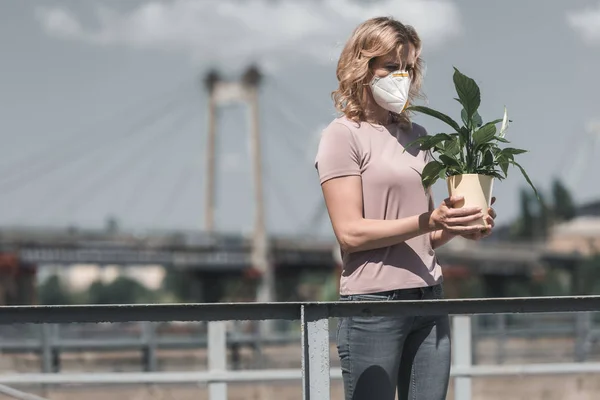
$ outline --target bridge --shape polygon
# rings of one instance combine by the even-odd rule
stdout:
[[[0,230],[0,251],[15,253],[22,263],[41,265],[48,264],[68,265],[73,264],[158,265],[211,272],[244,270],[252,267],[252,238],[241,235],[208,234],[203,232],[160,232],[143,234],[111,233],[103,231],[35,230]],[[579,261],[581,255],[560,253],[549,249],[542,244],[498,242],[475,242],[457,240],[435,251],[443,264],[466,264],[482,273],[513,274],[523,274],[523,268],[529,270],[553,263],[570,263]],[[297,237],[270,237],[270,257],[275,266],[293,266],[334,268],[336,246],[333,240],[301,236]]]

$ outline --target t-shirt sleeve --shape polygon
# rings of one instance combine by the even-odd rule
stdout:
[[[344,125],[339,123],[333,123],[322,132],[318,148],[315,164],[321,184],[328,180],[339,177],[348,176],[361,176],[361,158],[359,148],[356,140],[350,129]]]

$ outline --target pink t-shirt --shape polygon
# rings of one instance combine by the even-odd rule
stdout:
[[[424,128],[414,123],[410,132],[395,124],[384,126],[363,122],[359,124],[342,116],[334,120],[322,133],[315,163],[321,183],[334,178],[353,175],[362,177],[364,218],[386,220],[399,219],[428,212],[432,193],[423,189],[419,174],[429,159],[427,153],[412,148],[404,153],[404,145],[427,133]],[[348,254],[342,253],[343,267],[339,291],[342,295],[371,293],[375,292],[435,285],[442,281],[441,268],[432,247],[429,234],[425,234],[393,246]]]

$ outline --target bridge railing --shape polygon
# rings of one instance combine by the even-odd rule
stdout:
[[[541,313],[596,311],[600,309],[600,296],[571,296],[562,297],[438,300],[372,302],[272,303],[114,305],[70,306],[20,306],[0,307],[0,324],[37,323],[45,324],[144,321],[158,322],[169,321],[209,321],[208,346],[208,372],[95,373],[91,374],[0,374],[0,384],[16,384],[20,385],[76,383],[208,383],[210,400],[225,400],[227,396],[227,383],[301,379],[304,400],[326,400],[330,398],[330,378],[341,378],[341,371],[329,369],[329,317],[367,316],[428,315],[451,314],[453,322],[453,362],[451,374],[454,378],[455,400],[467,400],[471,398],[471,377],[528,374],[553,374],[587,372],[600,372],[600,363],[586,363],[529,365],[473,366],[471,362],[471,324],[469,315],[478,314]],[[224,320],[264,320],[268,319],[301,320],[302,370],[289,369],[242,371],[229,371],[226,367],[226,332]]]

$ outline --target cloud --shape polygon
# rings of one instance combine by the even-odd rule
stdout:
[[[314,61],[329,63],[335,59],[348,35],[357,24],[372,16],[391,15],[406,23],[413,25],[419,32],[426,47],[435,47],[461,34],[460,14],[455,4],[450,0],[382,0],[378,1],[332,0],[311,1],[283,0],[276,1],[270,0],[240,1],[232,0],[176,0],[165,2],[155,0],[146,2],[127,12],[119,11],[105,7],[96,7],[97,23],[95,27],[84,25],[77,16],[67,9],[54,7],[39,7],[36,12],[36,17],[46,33],[57,38],[76,40],[100,46],[126,46],[135,48],[185,52],[197,60],[208,62],[228,60],[234,62],[280,60],[282,56],[295,57],[311,57]]]
[[[36,9],[36,16],[43,24],[44,29],[48,32],[59,37],[67,38],[80,36],[84,33],[79,22],[76,18],[70,11],[59,8],[53,8],[51,9]]]
[[[600,44],[600,0],[595,7],[589,7],[567,13],[567,22],[571,28],[575,30],[578,33],[585,43],[592,45],[596,44]]]
[[[599,141],[600,139],[600,119],[593,119],[589,121],[588,121],[586,125],[586,130],[590,135],[599,137],[598,138]]]

